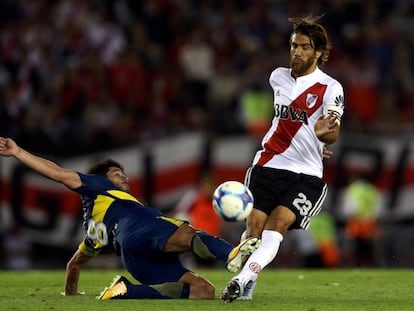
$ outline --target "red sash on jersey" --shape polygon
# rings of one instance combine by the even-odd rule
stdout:
[[[264,145],[264,150],[261,154],[260,158],[257,163],[259,165],[263,165],[269,161],[274,155],[283,153],[291,144],[293,138],[303,125],[304,121],[295,121],[294,118],[304,112],[308,119],[323,104],[323,96],[328,86],[320,83],[317,83],[307,89],[292,102],[289,107],[291,107],[290,112],[294,113],[287,118],[280,118],[277,128],[268,141]]]

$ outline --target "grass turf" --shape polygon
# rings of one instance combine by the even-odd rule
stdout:
[[[181,310],[212,310],[216,311],[225,310],[252,311],[275,310],[303,311],[372,310],[414,310],[413,292],[414,286],[414,270],[402,269],[321,270],[305,269],[301,270],[295,269],[269,269],[262,272],[252,301],[236,301],[227,305],[218,298],[222,288],[233,275],[220,269],[198,270],[196,272],[206,277],[216,285],[216,300],[121,300],[99,301],[95,298],[105,286],[109,285],[116,274],[122,273],[130,278],[124,271],[114,270],[84,270],[81,274],[79,289],[86,292],[85,296],[65,297],[59,295],[63,288],[64,276],[64,271],[26,271],[22,272],[0,271],[0,310],[7,310],[42,311],[59,310],[93,311],[98,310],[124,311],[131,310],[166,310],[170,311]]]

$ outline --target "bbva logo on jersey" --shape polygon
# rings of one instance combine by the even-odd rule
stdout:
[[[308,118],[307,113],[306,111],[299,108],[295,108],[291,106],[290,106],[275,104],[275,117],[286,120],[289,119],[295,122],[300,122],[304,123],[308,126]]]

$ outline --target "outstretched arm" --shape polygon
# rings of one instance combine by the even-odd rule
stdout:
[[[64,169],[59,166],[55,163],[46,159],[36,156],[25,150],[19,146],[10,138],[0,137],[0,156],[14,157],[22,163],[45,177],[55,181],[61,183],[70,188],[73,189],[77,188],[81,186],[81,181],[79,175],[75,171],[71,170]]]
[[[78,285],[80,273],[81,266],[92,258],[85,255],[78,249],[67,264],[66,268],[65,285],[65,296],[82,295],[78,290]]]

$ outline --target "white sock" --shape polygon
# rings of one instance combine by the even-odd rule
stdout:
[[[256,280],[260,271],[266,267],[270,263],[271,263],[276,256],[283,238],[282,234],[276,231],[268,230],[264,230],[262,233],[261,242],[260,246],[249,258],[241,271],[234,279],[238,279],[244,285],[250,280]]]

